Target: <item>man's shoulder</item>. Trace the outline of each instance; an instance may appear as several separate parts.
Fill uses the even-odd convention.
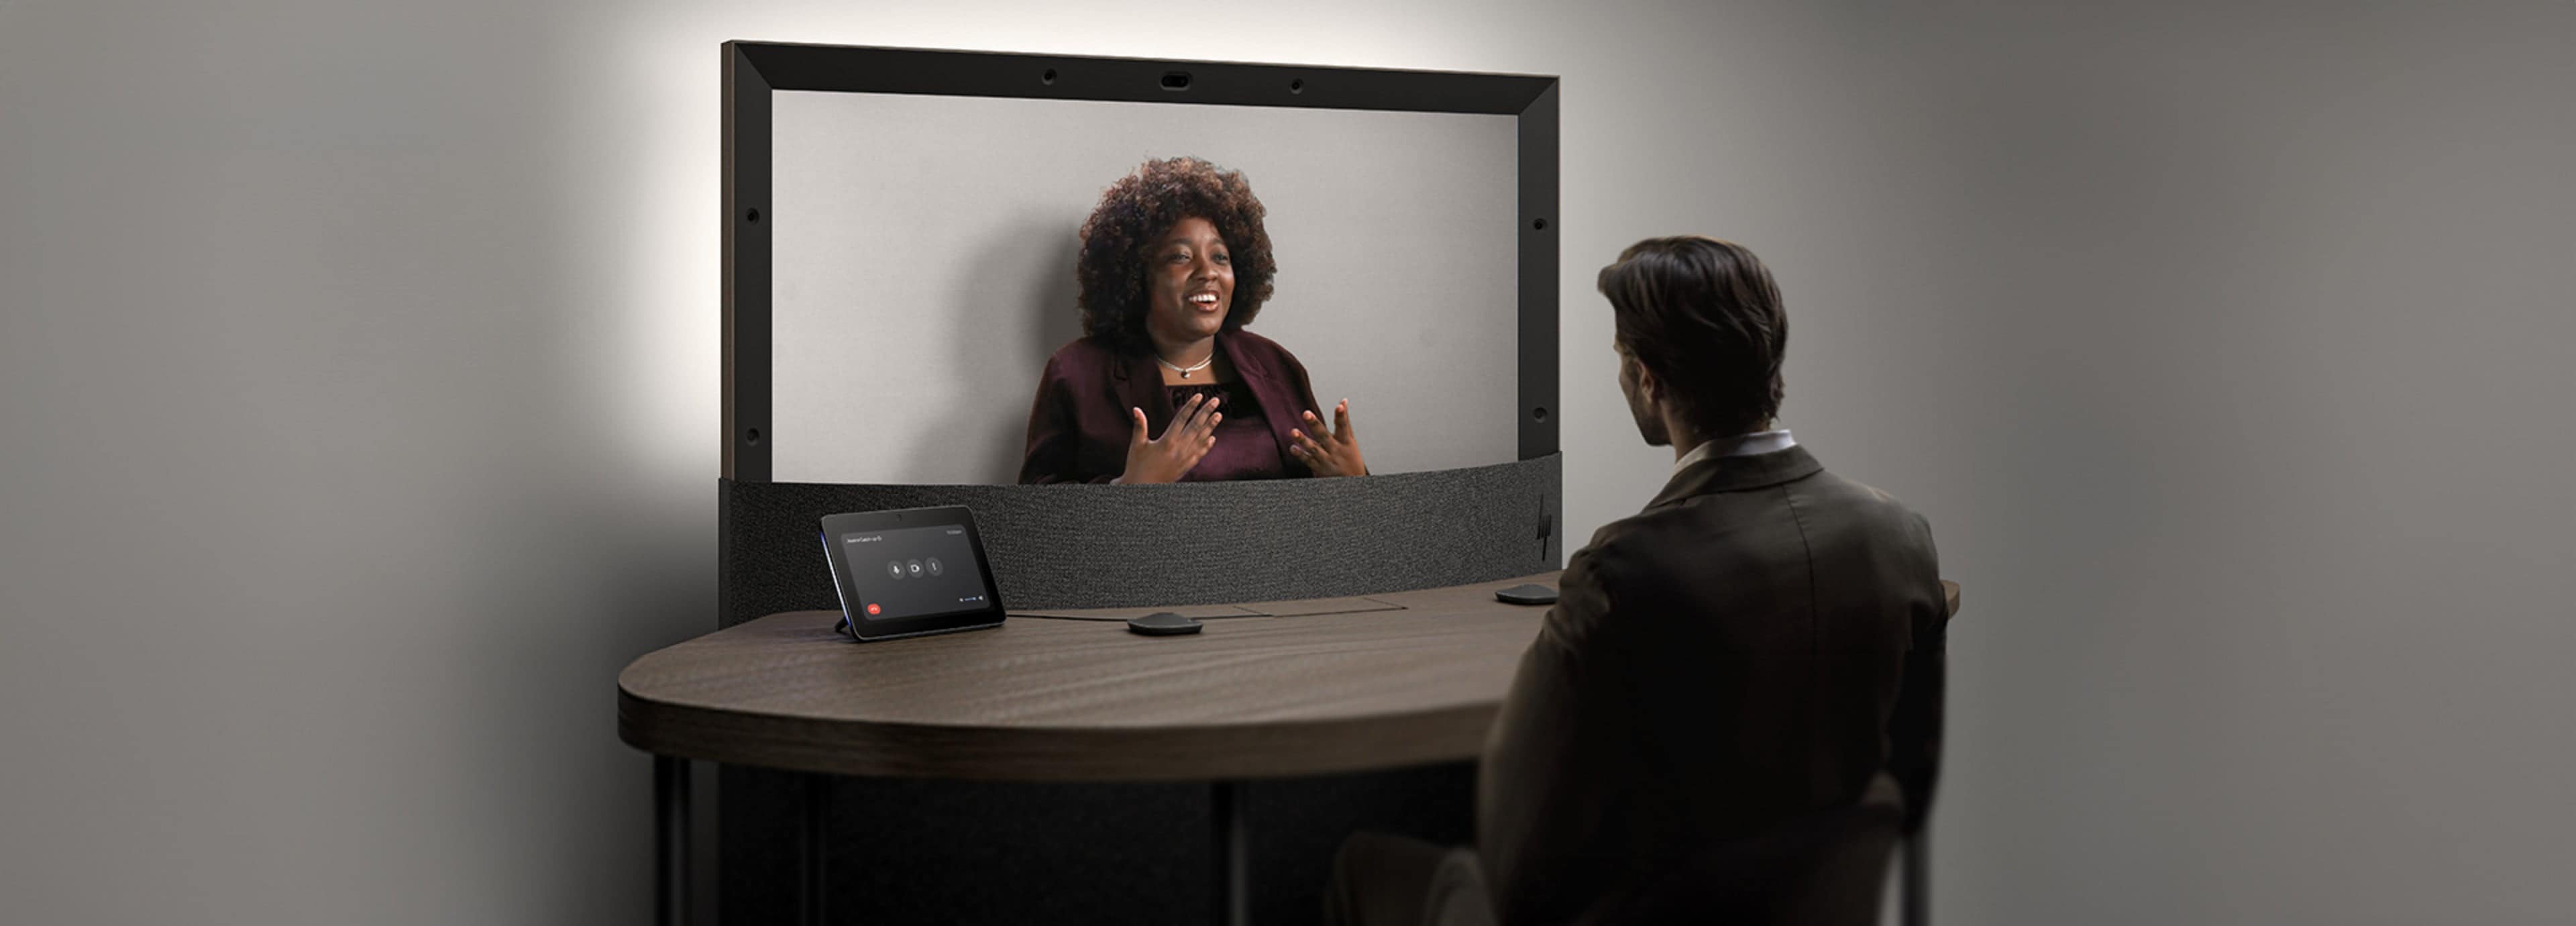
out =
[[[1602,525],[1569,562],[1569,572],[1610,599],[1628,598],[1693,577],[1732,570],[1722,527],[1710,523],[1705,505],[1680,505],[1652,508]]]
[[[1788,524],[1794,517],[1790,496],[1781,489],[1827,476],[1823,473],[1783,485],[1767,485],[1757,488],[1703,492],[1669,500],[1604,525],[1596,531],[1588,548],[1600,556],[1619,562],[1643,562],[1694,555],[1686,549],[1711,541],[1742,538],[1748,528],[1767,523]]]
[[[1928,520],[1893,495],[1874,486],[1828,472],[1821,472],[1792,497],[1802,508],[1848,523],[1863,531],[1907,535],[1923,534],[1920,540],[1928,541]]]
[[[1645,510],[1602,526],[1578,555],[1589,558],[1596,579],[1608,584],[1703,584],[1727,575],[1814,556],[1821,545],[1851,540],[1929,544],[1928,522],[1889,493],[1824,470],[1788,483],[1749,490],[1709,492]]]

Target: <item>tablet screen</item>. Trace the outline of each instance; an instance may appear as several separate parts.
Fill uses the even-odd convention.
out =
[[[961,525],[934,525],[848,532],[837,538],[859,597],[846,605],[852,617],[870,621],[888,621],[991,609],[992,592],[986,587],[967,528]]]

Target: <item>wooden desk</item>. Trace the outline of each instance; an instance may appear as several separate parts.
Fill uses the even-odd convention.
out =
[[[686,759],[699,759],[817,773],[1000,780],[1093,781],[1215,780],[1222,919],[1241,923],[1246,890],[1239,780],[1393,767],[1474,757],[1546,609],[1499,603],[1492,592],[1522,582],[1556,583],[1552,572],[1522,578],[1346,599],[1180,608],[1207,625],[1197,636],[1147,637],[1127,632],[1122,620],[1154,609],[1049,612],[1052,618],[1013,616],[1001,628],[860,644],[834,633],[838,611],[789,612],[757,619],[646,655],[619,675],[619,731],[625,742],[656,755],[663,910],[667,922],[685,908]],[[808,850],[806,883],[811,891],[818,864]]]
[[[996,629],[856,645],[833,631],[838,611],[790,612],[757,619],[647,655],[620,673],[620,735],[631,745],[661,755],[833,774],[1057,781],[1209,780],[1304,775],[1472,758],[1546,609],[1498,603],[1492,591],[1525,581],[1553,584],[1556,572],[1521,579],[1330,601],[1173,609],[1205,619],[1202,633],[1154,638],[1128,632],[1123,620],[1152,609],[1048,612],[1096,619],[1013,617]]]
[[[1492,592],[1525,581],[1553,585],[1558,572],[1513,579],[1353,598],[1174,608],[1205,622],[1199,635],[1153,638],[1128,632],[1123,622],[1148,608],[1045,612],[1050,617],[1012,616],[1001,628],[860,644],[834,633],[838,611],[787,612],[757,619],[645,655],[619,675],[619,736],[656,756],[660,900],[664,922],[676,922],[686,905],[687,759],[698,759],[815,773],[1041,781],[1214,781],[1220,922],[1245,922],[1248,879],[1242,811],[1244,779],[1396,767],[1474,757],[1546,608],[1499,603]],[[819,837],[808,813],[805,858],[808,921],[818,919]]]

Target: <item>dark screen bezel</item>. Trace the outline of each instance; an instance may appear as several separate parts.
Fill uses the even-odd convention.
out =
[[[771,365],[771,94],[776,91],[828,91],[1514,115],[1518,125],[1517,455],[1523,462],[1557,453],[1558,319],[1556,224],[1558,189],[1558,78],[1550,76],[1417,71],[730,41],[723,44],[723,249],[722,476],[741,482],[770,482],[772,468]],[[1186,73],[1186,90],[1166,89],[1167,76]]]
[[[834,583],[852,635],[863,641],[1001,625],[1007,612],[992,571],[988,555],[970,510],[962,506],[937,507],[834,514],[819,519],[820,533]],[[860,600],[855,575],[837,538],[850,533],[905,528],[931,527],[961,525],[966,531],[989,605],[986,609],[898,619],[870,619],[851,612],[851,602]]]

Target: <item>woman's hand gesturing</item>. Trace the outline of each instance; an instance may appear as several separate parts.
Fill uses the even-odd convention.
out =
[[[1185,474],[1213,447],[1215,427],[1223,417],[1215,411],[1220,400],[1194,395],[1177,411],[1171,424],[1159,439],[1147,439],[1147,415],[1139,408],[1131,408],[1132,434],[1123,475],[1112,481],[1121,484],[1172,483]]]
[[[1291,430],[1292,445],[1291,452],[1317,476],[1342,476],[1367,475],[1367,469],[1353,431],[1348,408],[1348,400],[1344,399],[1336,405],[1334,426],[1328,430],[1313,410],[1302,414],[1307,429]],[[1319,433],[1324,437],[1319,442],[1314,435]]]

